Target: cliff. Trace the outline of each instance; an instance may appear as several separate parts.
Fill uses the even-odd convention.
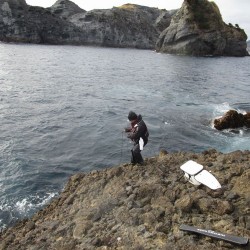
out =
[[[47,249],[153,249],[183,249],[187,250],[200,249],[242,249],[242,247],[214,239],[181,231],[179,228],[182,223],[202,228],[249,238],[250,234],[250,222],[249,218],[250,208],[250,188],[249,184],[250,174],[250,151],[238,151],[227,154],[222,154],[212,149],[199,154],[182,152],[169,154],[163,151],[158,156],[147,159],[144,166],[126,164],[101,171],[93,171],[89,173],[80,173],[71,177],[60,196],[52,201],[49,205],[29,219],[22,221],[12,228],[8,229],[0,234],[0,249],[30,249],[34,250]],[[217,178],[223,187],[218,190],[212,190],[203,185],[195,186],[185,180],[179,166],[191,159],[201,164]],[[244,249],[250,249],[248,244]]]
[[[206,0],[184,0],[183,4],[171,21],[171,24],[161,33],[156,46],[158,51],[167,53],[180,54],[199,56],[205,56],[209,55],[214,56],[243,56],[248,55],[246,42],[247,36],[244,31],[244,30],[239,27],[235,27],[230,24],[228,25],[223,22],[220,12],[217,6],[214,2],[210,2]]]
[[[28,6],[24,0],[0,0],[0,40],[6,42],[40,43],[53,44],[79,44],[83,38],[82,31],[74,25],[70,23],[65,20],[59,18],[46,9],[39,7]]]
[[[147,49],[153,49],[160,33],[169,23],[174,12],[143,6],[127,4],[120,7],[104,10],[94,10],[86,12],[72,2],[67,0],[59,0],[51,7],[46,9],[39,7],[28,6],[24,0],[14,0],[10,1],[4,0],[0,0],[0,40],[7,42],[42,43],[51,44],[69,44],[90,45],[120,47],[127,47]]]
[[[247,37],[245,33],[241,28],[230,25],[226,25],[222,20],[218,7],[212,2],[205,0],[185,0],[182,6],[178,11],[176,10],[169,11],[132,4],[126,4],[122,6],[108,9],[85,11],[69,0],[59,0],[52,6],[46,9],[27,5],[25,0],[0,0],[0,41],[9,42],[39,43],[46,44],[67,44],[90,45],[113,47],[124,47],[146,49],[156,49],[161,52],[179,54],[203,56],[208,55],[243,56],[248,55],[246,41]]]

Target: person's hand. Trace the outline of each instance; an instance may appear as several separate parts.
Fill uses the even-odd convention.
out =
[[[131,128],[124,128],[124,131],[127,132],[131,132]]]

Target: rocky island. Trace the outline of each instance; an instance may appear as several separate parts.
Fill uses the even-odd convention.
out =
[[[246,41],[247,37],[243,29],[223,22],[220,12],[215,3],[204,0],[184,0],[182,7],[178,10],[167,10],[131,4],[127,4],[109,9],[101,9],[86,11],[81,8],[69,0],[58,0],[53,6],[46,8],[30,6],[23,0],[0,0],[0,41],[7,42],[15,42],[45,44],[58,44],[89,45],[111,47],[147,49],[156,50],[160,52],[167,53],[201,56],[244,56],[248,55]]]
[[[225,24],[222,19],[219,9],[215,3],[204,0],[184,0],[183,5],[173,17],[169,26],[161,34],[157,42],[157,50],[162,52],[193,55],[198,56],[219,56],[223,55],[228,56],[241,56],[248,55],[246,42],[247,37],[244,31],[237,24],[235,28],[232,24]]]
[[[93,171],[89,173],[80,173],[71,177],[60,196],[51,201],[49,205],[37,213],[31,218],[21,221],[13,227],[7,229],[0,234],[0,249],[28,249],[32,250],[51,249],[65,250],[74,249],[146,249],[150,250],[181,249],[189,250],[197,249],[201,250],[224,249],[250,249],[249,243],[244,247],[212,238],[180,231],[180,225],[184,224],[218,232],[230,234],[250,239],[250,188],[249,184],[250,176],[250,151],[240,151],[224,154],[211,149],[202,153],[182,152],[168,154],[166,151],[161,151],[158,156],[146,159],[144,166],[138,165],[125,164],[100,171]],[[190,159],[202,165],[216,177],[222,187],[216,190],[212,190],[203,185],[195,186],[184,179],[180,166]]]

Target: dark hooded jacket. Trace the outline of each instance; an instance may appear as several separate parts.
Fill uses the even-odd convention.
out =
[[[132,124],[132,128],[131,128],[130,132],[127,137],[131,139],[135,144],[138,144],[140,139],[141,138],[142,138],[144,142],[144,146],[146,145],[148,141],[149,133],[147,127],[145,123],[142,119],[142,116],[140,115],[138,115],[137,122],[134,124]]]

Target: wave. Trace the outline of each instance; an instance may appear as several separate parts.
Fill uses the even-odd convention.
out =
[[[245,114],[250,111],[250,103],[238,103],[230,104],[227,102],[223,102],[225,103],[215,105],[214,112],[213,112],[215,117],[216,116],[220,117],[225,113],[230,110],[235,110],[239,113]]]
[[[48,204],[51,199],[59,195],[56,191],[51,193],[46,193],[46,194],[42,196],[36,195],[37,196],[32,195],[28,197],[18,200],[12,199],[14,200],[9,201],[6,200],[0,204],[0,218],[1,216],[0,225],[0,231],[6,228],[7,225],[12,225],[16,223],[19,219],[30,216],[36,211],[39,209],[41,209],[44,205]]]

